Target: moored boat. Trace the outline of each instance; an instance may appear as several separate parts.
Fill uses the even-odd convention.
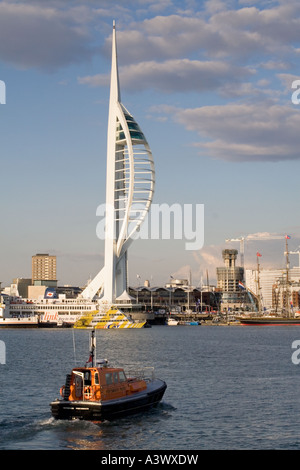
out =
[[[170,317],[170,319],[169,317],[166,321],[166,324],[169,326],[176,326],[178,325],[178,321],[175,319]]]
[[[264,315],[264,316],[242,317],[238,317],[240,324],[245,325],[300,325],[300,317],[292,317],[274,316],[270,316]]]
[[[141,328],[145,327],[146,321],[134,321],[127,315],[118,308],[111,307],[107,310],[98,310],[87,314],[80,317],[74,325],[74,328],[79,329],[99,329],[128,328]]]
[[[61,399],[57,399],[50,403],[52,415],[56,419],[77,419],[94,421],[111,420],[135,413],[147,410],[160,402],[165,392],[167,385],[163,380],[157,379],[153,376],[149,379],[143,374],[138,374],[133,377],[127,377],[123,368],[109,366],[107,360],[103,360],[97,363],[95,359],[95,341],[94,330],[92,330],[91,347],[89,362],[92,366],[77,367],[73,368],[70,374],[66,375],[66,383],[61,389]]]
[[[6,295],[2,304],[0,302],[0,327],[37,327],[41,328],[64,327],[107,329],[114,328],[143,328],[146,324],[146,320],[138,321],[132,319],[130,311],[127,312],[115,306],[109,305],[99,300],[88,300],[80,298],[72,299],[68,299],[63,295],[58,298],[48,298],[33,300],[19,298],[12,298]]]
[[[178,322],[178,325],[185,326],[197,326],[201,324],[197,321],[196,321],[183,320]]]
[[[37,328],[41,325],[40,324],[38,316],[31,316],[27,317],[14,317],[8,318],[0,317],[0,328]]]
[[[298,312],[294,313],[291,295],[291,288],[292,284],[290,280],[289,269],[290,271],[288,243],[289,235],[285,235],[285,243],[286,247],[285,251],[286,259],[286,266],[285,275],[281,282],[283,289],[282,306],[280,311],[277,311],[277,304],[275,314],[266,313],[262,314],[262,297],[260,291],[260,268],[259,259],[262,255],[257,252],[257,273],[258,295],[257,297],[258,301],[258,313],[253,315],[246,316],[242,315],[237,318],[242,325],[300,325],[300,316]],[[277,294],[276,302],[278,303],[278,292]]]

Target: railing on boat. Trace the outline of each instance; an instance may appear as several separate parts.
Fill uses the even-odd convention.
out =
[[[144,380],[147,382],[154,380],[155,376],[155,374],[154,367],[147,366],[140,369],[129,369],[125,370],[126,376],[128,378],[135,378],[139,380]]]

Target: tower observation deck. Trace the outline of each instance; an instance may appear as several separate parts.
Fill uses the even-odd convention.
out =
[[[132,242],[135,234],[144,220],[150,208],[154,193],[155,173],[152,154],[144,134],[134,118],[121,102],[117,57],[116,36],[116,30],[114,22],[112,38],[112,57],[110,91],[107,142],[106,198],[105,243],[105,255],[104,266],[101,270],[82,292],[81,296],[88,299],[93,299],[99,291],[106,302],[115,302],[121,296],[125,297],[128,289],[127,279],[128,274],[128,249]]]

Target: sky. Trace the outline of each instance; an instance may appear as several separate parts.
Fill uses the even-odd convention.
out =
[[[153,154],[156,176],[154,204],[204,205],[204,243],[201,249],[186,250],[185,240],[136,240],[129,249],[129,280],[131,285],[141,284],[147,279],[154,285],[163,285],[173,277],[186,278],[191,275],[192,283],[215,282],[217,266],[223,266],[222,250],[226,248],[240,249],[240,243],[225,240],[249,237],[245,243],[245,268],[256,268],[256,251],[261,253],[261,268],[284,267],[285,234],[290,234],[289,249],[297,251],[300,244],[299,201],[300,147],[300,106],[292,102],[293,82],[300,79],[300,3],[296,0],[206,0],[85,0],[0,1],[0,80],[6,84],[5,103],[0,104],[1,206],[0,280],[5,287],[16,277],[31,278],[31,256],[37,253],[49,253],[57,256],[57,275],[59,284],[83,285],[103,267],[104,242],[96,236],[97,207],[105,202],[106,151],[112,23],[116,20],[121,101],[136,119],[146,136]],[[291,266],[298,266],[298,255],[291,255]]]

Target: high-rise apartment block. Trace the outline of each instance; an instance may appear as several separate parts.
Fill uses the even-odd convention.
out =
[[[35,285],[49,285],[56,284],[56,256],[52,256],[48,254],[37,254],[32,257],[32,283]]]

